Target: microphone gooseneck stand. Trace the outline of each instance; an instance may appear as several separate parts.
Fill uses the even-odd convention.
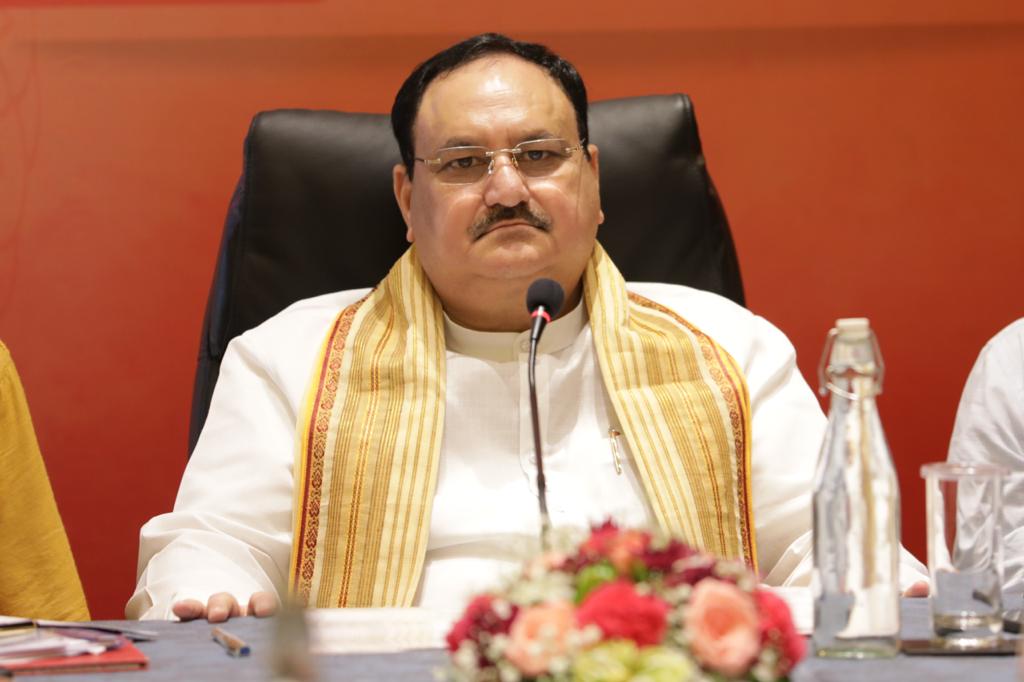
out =
[[[541,525],[541,546],[543,551],[550,551],[550,533],[551,527],[547,504],[541,433],[537,400],[535,371],[536,365],[536,353],[540,337],[546,325],[558,311],[564,299],[564,291],[558,283],[549,279],[543,278],[532,282],[527,293],[527,308],[533,319],[531,327],[528,363],[528,380],[535,454],[535,462]]]
[[[539,412],[537,401],[535,374],[536,352],[538,340],[531,338],[529,350],[528,371],[528,377],[533,434],[535,454],[536,474],[539,502],[541,525],[541,542],[542,550],[546,552],[550,549],[550,520],[547,507],[546,488],[540,431]]]

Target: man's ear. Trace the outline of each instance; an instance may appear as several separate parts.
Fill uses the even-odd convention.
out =
[[[588,149],[590,157],[587,162],[593,172],[597,191],[598,202],[600,202],[600,195],[599,186],[600,182],[599,167],[599,151],[597,146],[593,144],[588,144]],[[605,219],[603,211],[599,207],[598,216],[598,225],[602,224]]]
[[[406,239],[410,243],[414,242],[414,235],[410,218],[411,210],[412,179],[409,177],[407,169],[404,164],[400,163],[393,166],[393,189],[396,201],[407,227]]]

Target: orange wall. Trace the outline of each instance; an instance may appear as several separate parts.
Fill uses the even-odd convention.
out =
[[[662,0],[616,3],[562,4],[529,0],[497,9],[475,2],[416,2],[393,16],[395,4],[360,1],[123,3],[0,0],[0,336],[10,346],[27,389],[42,446],[95,617],[118,617],[134,585],[138,526],[170,507],[184,463],[189,401],[201,317],[226,204],[240,168],[242,140],[253,112],[287,106],[385,111],[396,88],[414,63],[461,36],[491,28],[547,43],[579,65],[594,99],[683,90],[694,97],[710,167],[733,224],[751,307],[790,334],[811,385],[824,334],[837,316],[866,315],[874,320],[889,368],[882,410],[904,489],[904,542],[923,556],[921,463],[944,457],[962,382],[984,340],[1024,311],[1019,269],[1024,250],[1024,133],[1024,4],[1011,0],[823,3],[813,0],[671,2]]]

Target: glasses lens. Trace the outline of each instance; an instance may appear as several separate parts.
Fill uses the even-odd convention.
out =
[[[487,150],[481,147],[458,147],[438,150],[439,161],[437,173],[438,177],[442,182],[457,184],[471,183],[480,179],[487,171],[490,161],[487,155]]]
[[[519,169],[523,174],[532,177],[538,177],[550,175],[558,170],[571,154],[567,149],[570,145],[563,139],[547,139],[521,143],[518,147],[519,152],[517,160]]]

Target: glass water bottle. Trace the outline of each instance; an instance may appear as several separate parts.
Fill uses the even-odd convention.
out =
[[[884,367],[876,338],[866,318],[839,319],[828,335],[819,371],[822,394],[831,393],[827,431],[817,465],[813,501],[815,623],[812,642],[818,656],[849,658],[893,657],[899,651],[899,576],[900,519],[898,479],[882,428],[875,399],[881,392]]]

